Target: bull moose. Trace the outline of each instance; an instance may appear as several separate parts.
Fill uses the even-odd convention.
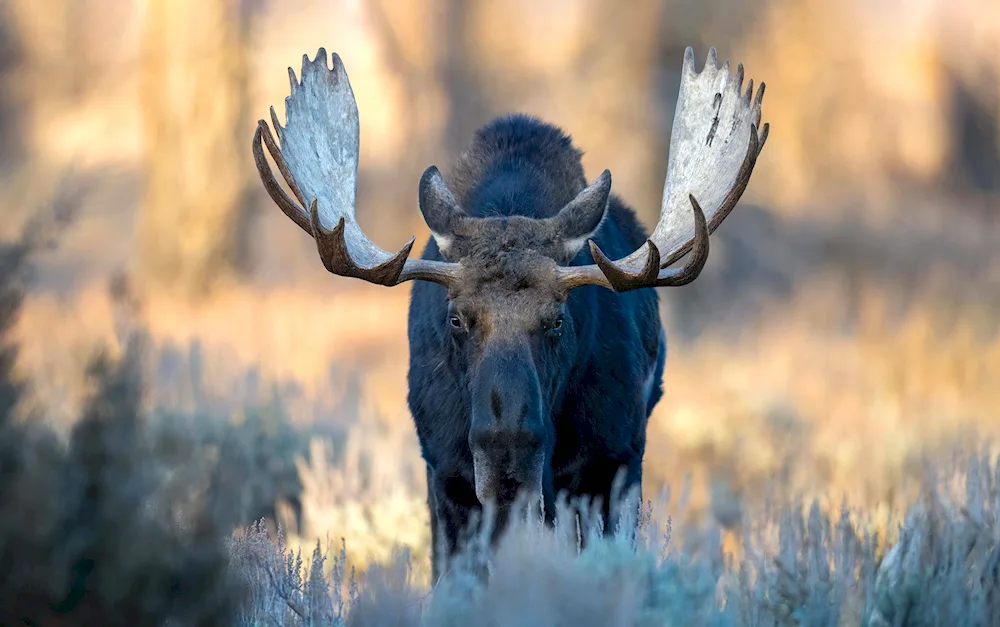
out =
[[[434,165],[419,178],[418,204],[431,235],[420,258],[409,258],[414,238],[394,254],[381,249],[364,234],[355,218],[359,138],[358,108],[341,58],[320,48],[312,62],[304,54],[300,81],[291,68],[284,128],[270,109],[277,142],[265,120],[259,120],[252,148],[262,183],[282,212],[315,240],[322,263],[329,272],[389,287],[413,280],[408,319],[409,352],[408,402],[427,469],[434,579],[459,548],[465,529],[488,501],[500,512],[526,491],[539,499],[550,522],[558,493],[610,502],[613,481],[621,469],[625,488],[640,488],[648,418],[661,396],[666,344],[655,287],[687,285],[699,275],[709,255],[709,236],[733,209],[746,187],[769,130],[767,123],[759,130],[764,83],[754,92],[752,79],[743,92],[744,66],[731,75],[728,61],[720,69],[714,47],[702,71],[696,72],[692,48],[685,50],[660,215],[649,236],[632,211],[612,190],[608,169],[588,186],[578,149],[561,129],[524,114],[502,116],[481,127],[445,179]],[[265,145],[295,199],[279,185],[263,153]],[[670,267],[689,253],[681,267]]]

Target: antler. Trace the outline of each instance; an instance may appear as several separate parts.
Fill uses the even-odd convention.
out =
[[[327,52],[321,47],[312,62],[303,54],[301,83],[297,80],[293,69],[289,68],[290,96],[286,98],[286,125],[283,129],[272,106],[271,118],[281,143],[280,149],[266,121],[260,119],[253,139],[253,154],[261,180],[272,199],[287,216],[315,239],[320,257],[327,270],[338,275],[362,279],[379,285],[392,286],[408,280],[420,279],[448,285],[457,274],[457,264],[408,258],[414,237],[395,255],[381,249],[364,234],[355,218],[355,207],[359,145],[359,121],[357,105],[342,61],[335,52],[332,56],[332,71],[327,64]],[[297,200],[290,198],[277,182],[264,156],[262,141]]]
[[[749,81],[746,93],[741,92],[745,69],[740,62],[735,78],[731,76],[729,61],[718,69],[716,49],[710,48],[706,65],[701,74],[695,71],[693,50],[689,46],[685,52],[678,102],[674,118],[660,217],[654,231],[643,247],[616,261],[610,260],[593,241],[589,242],[596,265],[559,268],[567,289],[587,285],[600,285],[620,292],[646,287],[685,285],[697,278],[708,258],[709,236],[731,212],[747,186],[757,158],[767,138],[769,124],[758,134],[765,83],[753,95],[753,80]],[[682,268],[665,269],[690,251],[693,255]]]

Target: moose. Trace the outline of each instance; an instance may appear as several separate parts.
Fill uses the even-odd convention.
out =
[[[275,138],[266,120],[259,121],[253,140],[254,160],[266,192],[289,219],[314,238],[322,264],[331,273],[389,287],[413,280],[408,317],[408,402],[426,467],[434,581],[461,546],[465,531],[487,503],[503,514],[521,494],[534,495],[551,524],[557,496],[584,497],[609,505],[616,476],[625,476],[623,488],[640,490],[648,418],[660,399],[667,348],[655,287],[684,286],[697,278],[708,258],[710,235],[732,211],[745,189],[768,134],[767,123],[759,130],[764,82],[754,94],[752,79],[743,92],[744,66],[732,76],[728,60],[720,69],[714,47],[699,73],[690,46],[685,50],[660,213],[656,226],[649,236],[630,207],[612,191],[608,169],[588,185],[579,151],[562,129],[525,114],[504,115],[481,127],[446,177],[433,165],[424,170],[418,185],[418,206],[431,233],[420,258],[409,258],[415,237],[393,254],[368,239],[355,220],[360,115],[342,59],[320,48],[313,61],[304,54],[300,81],[291,67],[284,128],[271,106]],[[264,153],[265,145],[294,198],[278,183]]]

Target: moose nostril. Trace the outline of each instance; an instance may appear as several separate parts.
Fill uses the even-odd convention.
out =
[[[491,407],[495,418],[499,421],[502,417],[502,405],[500,396],[497,390],[491,390]]]

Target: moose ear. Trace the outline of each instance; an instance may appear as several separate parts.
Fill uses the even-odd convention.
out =
[[[606,169],[595,182],[583,190],[552,219],[556,238],[562,248],[564,262],[567,263],[575,257],[586,242],[599,228],[606,214],[611,187],[611,172]]]
[[[425,170],[420,180],[418,195],[419,207],[426,223],[442,254],[447,257],[447,251],[454,240],[454,230],[459,220],[467,217],[458,204],[436,166],[432,165]]]

